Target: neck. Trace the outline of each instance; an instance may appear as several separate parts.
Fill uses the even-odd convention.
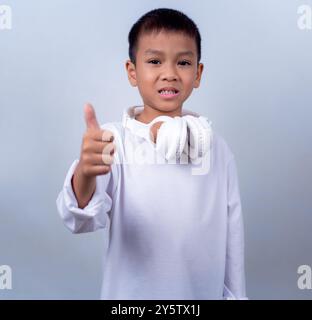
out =
[[[146,124],[150,122],[157,117],[162,115],[167,116],[173,117],[182,115],[182,108],[181,106],[174,110],[166,111],[153,108],[146,105],[144,105],[144,109],[139,115],[135,117],[135,119]]]

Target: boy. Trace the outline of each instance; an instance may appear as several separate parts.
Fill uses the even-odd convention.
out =
[[[201,54],[200,35],[195,23],[181,12],[170,9],[156,9],[147,13],[136,22],[129,33],[129,59],[125,64],[131,86],[138,86],[144,105],[125,110],[122,122],[112,122],[99,126],[92,105],[85,105],[85,115],[87,130],[83,138],[80,159],[74,161],[66,177],[63,188],[57,199],[58,210],[66,226],[74,233],[89,232],[109,227],[109,243],[104,262],[102,299],[245,299],[244,250],[243,224],[237,176],[234,157],[224,140],[212,130],[203,117],[182,108],[183,103],[190,95],[193,89],[199,87],[204,64],[199,63]],[[183,159],[205,162],[209,161],[209,169],[200,174],[190,174],[195,163]],[[175,155],[180,162],[171,163]],[[157,156],[158,162],[150,155]]]

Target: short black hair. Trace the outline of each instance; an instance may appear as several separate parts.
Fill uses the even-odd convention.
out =
[[[138,47],[139,37],[143,34],[149,34],[155,32],[157,33],[163,30],[168,31],[178,32],[186,35],[190,37],[195,40],[197,49],[197,62],[199,63],[201,56],[201,37],[198,28],[194,22],[187,16],[183,13],[177,10],[165,8],[158,8],[150,11],[143,15],[132,27],[130,31],[128,36],[129,48],[129,57],[132,63],[136,64],[136,55]]]

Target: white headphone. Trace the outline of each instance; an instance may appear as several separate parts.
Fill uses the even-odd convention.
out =
[[[204,157],[208,151],[210,151],[212,136],[211,122],[206,118],[202,116],[195,116],[187,114],[187,115],[173,117],[165,116],[158,116],[149,123],[147,125],[147,129],[149,133],[149,143],[156,145],[156,151],[162,155],[167,160],[173,160],[180,159],[183,153],[189,156],[193,160]],[[152,142],[151,132],[151,128],[155,122],[163,122],[163,123],[158,130],[157,135],[156,143]],[[130,127],[127,125],[129,121],[125,121],[125,126]]]

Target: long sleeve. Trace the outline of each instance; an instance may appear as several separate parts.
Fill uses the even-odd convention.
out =
[[[239,186],[235,159],[233,156],[228,164],[227,168],[228,184],[227,182],[228,192],[228,214],[227,237],[227,244],[226,263],[225,270],[224,291],[223,295],[225,299],[248,299],[246,296],[244,258],[244,230],[240,196]]]
[[[110,171],[107,175],[96,176],[96,188],[92,197],[87,206],[82,209],[78,207],[78,205],[71,183],[72,177],[79,160],[75,160],[72,164],[66,176],[63,187],[57,198],[56,203],[58,211],[66,227],[73,233],[81,233],[94,231],[101,228],[105,228],[107,223],[108,214],[112,207],[112,196],[114,189],[114,185],[111,177],[112,173]]]

